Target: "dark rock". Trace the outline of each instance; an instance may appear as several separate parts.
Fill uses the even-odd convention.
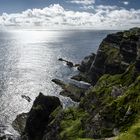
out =
[[[61,58],[57,59],[60,61],[66,62],[66,64],[70,67],[74,67],[74,64],[71,62]]]
[[[24,131],[26,123],[28,113],[27,115],[27,113],[23,113],[18,115],[17,115],[16,119],[13,121],[12,125],[15,130],[19,132],[19,134],[21,134],[22,135]]]
[[[137,46],[136,42],[128,41],[123,41],[120,46],[120,52],[122,55],[125,62],[130,63],[135,61],[137,56]]]
[[[0,140],[20,140],[18,138],[14,138],[13,136],[2,135],[4,136],[0,136]]]
[[[92,62],[93,62],[96,55],[93,53],[90,55],[85,57],[84,60],[83,60],[78,68],[79,71],[82,72],[88,72],[91,66]]]
[[[61,80],[57,79],[52,79],[52,83],[53,82],[58,85],[62,87],[63,89],[65,87],[66,83]]]
[[[140,71],[140,58],[137,58],[136,62],[136,66],[135,64],[137,70]]]
[[[75,64],[74,67],[79,67],[81,65],[79,64]]]
[[[34,102],[33,106],[32,107],[32,108],[28,114],[28,115],[25,128],[24,134],[22,135],[22,139],[27,139],[28,137],[28,140],[41,140],[43,137],[44,131],[49,120],[49,116],[58,106],[62,106],[61,105],[59,98],[52,96],[44,96],[41,92]]]
[[[123,35],[123,32],[119,32],[115,34],[111,34],[107,35],[107,36],[103,41],[116,44],[119,44],[122,39]]]
[[[77,81],[83,81],[89,83],[91,83],[91,80],[88,74],[80,72],[79,74],[75,75],[72,77],[70,78]]]
[[[89,89],[91,85],[87,83],[85,83],[74,81],[65,82],[61,80],[57,79],[53,79],[52,81],[58,85],[62,87],[63,90],[60,92],[60,95],[66,96],[71,98],[73,101],[78,102],[79,102],[82,97],[84,97],[85,94],[84,94],[86,90],[87,90]]]
[[[31,102],[31,98],[30,97],[25,95],[21,95],[21,97],[29,102]]]
[[[139,63],[138,54],[140,46],[140,30],[132,29],[131,30],[123,32],[119,32],[115,34],[111,34],[106,37],[102,42],[100,45],[99,49],[95,58],[90,68],[89,73],[89,77],[91,77],[92,82],[93,86],[103,74],[116,74],[123,73],[132,63],[136,62],[136,67],[138,67]],[[137,58],[137,62],[136,61]]]
[[[72,62],[68,62],[66,63],[69,67],[73,67],[74,66]]]
[[[61,58],[57,59],[60,61],[65,61]]]
[[[6,136],[4,136],[6,135],[2,136],[1,135],[0,140],[6,140]]]

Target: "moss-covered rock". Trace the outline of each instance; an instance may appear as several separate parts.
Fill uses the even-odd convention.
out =
[[[45,139],[50,140],[73,140],[80,139],[84,138],[85,133],[82,120],[89,115],[83,110],[78,108],[69,108],[65,110],[62,110],[64,111],[58,113],[54,119],[55,120],[52,120],[48,126],[47,131],[46,129],[47,135],[46,133]],[[54,130],[56,131],[53,131]]]
[[[120,131],[124,131],[128,129],[133,123],[136,118],[137,118],[137,114],[139,113],[140,103],[140,93],[139,95],[140,87],[140,78],[138,73],[136,74],[136,73],[133,66],[128,69],[125,73],[118,75],[113,76],[107,75],[104,76],[98,81],[97,85],[90,90],[85,98],[81,101],[80,106],[86,110],[91,116],[87,119],[85,124],[86,134],[87,137],[99,138],[103,137],[107,137],[116,135],[114,132],[114,130]],[[117,86],[120,85],[123,89],[123,94],[119,96],[114,99],[111,94],[111,93],[113,86]],[[138,75],[134,79],[133,75]]]

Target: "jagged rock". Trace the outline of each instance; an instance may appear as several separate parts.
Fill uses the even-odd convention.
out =
[[[72,62],[68,62],[66,63],[69,67],[73,67],[74,66]]]
[[[91,80],[88,74],[80,72],[80,73],[71,77],[71,79],[73,79],[77,81],[83,81],[89,83],[91,83]]]
[[[83,60],[78,68],[79,71],[82,72],[88,72],[91,66],[92,62],[93,62],[96,55],[93,53],[90,55],[85,57],[84,60]]]
[[[64,81],[57,79],[52,79],[52,83],[53,82],[58,85],[62,87],[63,88],[65,88],[66,84]]]
[[[36,98],[32,107],[29,113],[28,114],[28,115],[25,128],[24,132],[22,136],[22,139],[25,140],[23,139],[27,140],[25,139],[32,140],[41,140],[43,137],[44,132],[47,124],[49,120],[49,115],[59,106],[61,106],[61,102],[60,102],[59,98],[52,96],[44,96],[41,92],[37,98]]]
[[[67,83],[61,80],[57,79],[53,79],[52,81],[58,85],[62,87],[63,90],[60,92],[60,96],[61,95],[69,97],[74,101],[79,102],[82,97],[83,97],[85,92],[90,86],[90,85],[85,84],[87,83],[77,83],[76,85],[76,82],[74,83],[75,82],[71,83]]]
[[[62,58],[57,59],[60,61],[62,61],[66,62],[66,64],[70,67],[74,67],[74,64],[73,63]]]
[[[20,135],[22,135],[24,131],[26,123],[28,113],[27,115],[27,113],[24,113],[17,115],[16,119],[13,121],[12,125],[15,130],[19,132]]]
[[[107,35],[107,36],[102,42],[100,45],[96,56],[94,55],[91,57],[85,57],[80,66],[78,69],[82,72],[84,73],[86,78],[81,78],[85,76],[83,76],[79,75],[75,78],[79,80],[84,80],[89,81],[94,85],[103,74],[117,74],[122,73],[128,68],[130,64],[134,63],[136,61],[136,66],[139,70],[139,61],[138,57],[139,55],[138,53],[140,49],[140,32],[139,28],[134,28],[128,31],[115,33]],[[85,80],[88,79],[90,80]]]
[[[31,102],[31,98],[30,97],[25,95],[21,95],[21,97],[29,102]]]

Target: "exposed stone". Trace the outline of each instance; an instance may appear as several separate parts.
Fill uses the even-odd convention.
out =
[[[63,90],[60,92],[60,96],[61,95],[69,97],[74,101],[79,102],[82,97],[84,97],[85,94],[84,94],[86,90],[91,86],[85,83],[75,83],[77,82],[73,83],[75,82],[71,83],[69,83],[71,82],[67,83],[61,80],[57,79],[53,79],[52,81],[58,85],[62,87]]]
[[[122,95],[123,93],[123,89],[121,85],[118,86],[120,87],[113,86],[113,88],[111,94],[112,97],[115,98]]]
[[[43,137],[44,132],[47,124],[49,120],[49,116],[58,106],[62,106],[61,105],[59,98],[52,96],[44,96],[41,92],[34,102],[33,106],[32,107],[32,108],[28,114],[28,115],[25,128],[24,134],[22,135],[22,139],[27,139],[28,137],[28,140],[41,140]]]
[[[140,30],[136,28],[135,28],[128,31],[115,33],[116,34],[110,34],[104,39],[100,45],[96,56],[95,55],[87,56],[82,62],[79,68],[77,69],[81,70],[79,71],[84,73],[86,78],[82,78],[81,75],[75,77],[79,80],[84,80],[89,81],[94,85],[95,85],[99,78],[104,74],[116,74],[123,73],[129,66],[130,65],[136,61],[136,66],[139,70],[139,59],[138,59],[140,47]],[[88,80],[85,79],[90,79]],[[137,58],[137,62],[136,60]]]
[[[66,62],[66,64],[70,67],[74,67],[74,64],[73,63],[62,58],[57,59],[60,61]]]
[[[92,62],[93,62],[96,55],[93,53],[90,55],[85,57],[78,68],[79,71],[82,72],[88,72],[91,66]]]
[[[25,95],[21,95],[21,97],[29,102],[31,102],[31,98],[30,97]]]
[[[12,124],[13,128],[17,131],[22,135],[24,131],[26,123],[27,117],[28,114],[26,113],[21,113],[23,114],[19,114],[13,122]]]

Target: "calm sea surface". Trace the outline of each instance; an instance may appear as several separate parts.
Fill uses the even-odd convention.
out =
[[[75,63],[79,63],[85,56],[97,51],[99,45],[102,40],[107,34],[116,31],[91,31],[87,30],[73,31],[47,31],[20,30],[16,31],[10,31],[0,32],[0,133],[4,132],[7,133],[13,133],[11,126],[11,122],[15,119],[16,115],[20,113],[29,111],[36,96],[42,91],[45,95],[54,95],[59,97],[66,107],[71,104],[71,100],[69,98],[65,98],[59,95],[60,88],[50,81],[54,78],[59,78],[61,79],[66,78],[70,78],[70,76],[78,72],[73,68],[68,68],[64,63],[57,61],[60,57],[64,58]],[[29,96],[32,100],[30,103],[21,97],[21,95]]]

